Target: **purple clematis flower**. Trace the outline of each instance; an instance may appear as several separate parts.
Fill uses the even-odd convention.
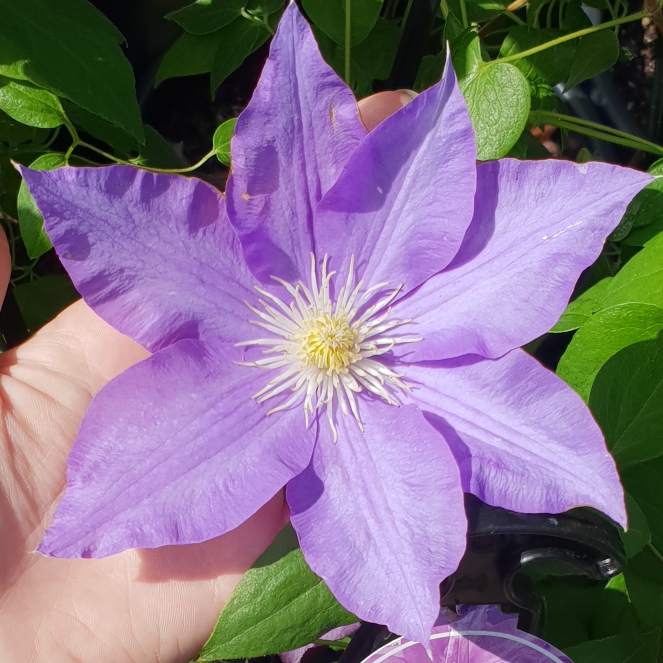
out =
[[[456,569],[465,548],[464,490],[491,504],[523,512],[560,512],[579,505],[592,505],[624,525],[625,511],[618,476],[599,429],[579,397],[518,347],[547,331],[562,313],[580,273],[593,262],[633,196],[652,179],[646,174],[602,163],[498,161],[479,165],[467,110],[450,65],[439,83],[366,134],[351,92],[322,60],[309,28],[293,3],[285,12],[255,94],[238,120],[232,146],[233,170],[225,196],[201,181],[120,167],[22,171],[60,257],[84,299],[103,319],[154,353],[110,382],[93,400],[68,461],[68,487],[39,550],[57,557],[101,557],[125,550],[204,541],[237,527],[287,484],[287,498],[305,558],[346,608],[411,639],[426,641],[439,610],[439,583]]]

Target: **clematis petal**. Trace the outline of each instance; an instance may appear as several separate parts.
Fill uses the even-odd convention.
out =
[[[227,219],[223,197],[216,189],[198,180],[157,174],[124,166],[103,168],[62,168],[51,171],[35,171],[21,167],[21,172],[44,217],[46,229],[63,264],[79,292],[94,311],[115,328],[153,351],[185,338],[200,338],[234,342],[255,333],[247,321],[249,316],[244,301],[254,296],[252,285],[255,281],[244,264],[238,240]]]
[[[68,461],[68,487],[38,551],[56,557],[105,557],[129,548],[145,548],[205,541],[237,527],[309,464],[314,443],[314,434],[305,428],[301,411],[286,411],[266,418],[266,409],[250,397],[264,385],[264,373],[233,364],[239,350],[227,344],[214,348],[193,340],[183,340],[161,351],[113,379],[92,401]]]
[[[614,462],[607,450],[600,430],[582,400],[559,378],[521,350],[514,350],[500,359],[492,360],[469,356],[436,362],[425,362],[407,365],[405,372],[409,383],[414,386],[410,397],[424,412],[426,417],[445,438],[460,467],[464,488],[489,504],[524,513],[558,513],[584,504],[599,509],[621,524],[625,523],[623,495]]]
[[[315,220],[315,231],[318,256],[330,254],[333,266],[342,274],[347,274],[350,255],[354,254],[358,278],[365,278],[368,283],[389,282],[404,285],[405,293],[448,265],[457,252],[473,214],[476,177],[474,135],[465,104],[448,57],[443,79],[378,125],[366,138],[352,155],[339,179],[319,205]]]
[[[313,570],[323,578],[342,605],[362,619],[387,625],[391,631],[422,642],[427,640],[439,610],[439,583],[455,571],[465,549],[466,522],[458,469],[445,442],[425,420],[418,408],[410,406],[394,407],[378,401],[362,401],[359,406],[366,433],[361,432],[351,416],[337,418],[339,440],[335,444],[324,419],[310,466],[287,485],[287,500],[291,509],[291,521],[298,534],[304,555]]]
[[[429,280],[417,291],[394,305],[395,316],[415,320],[417,332],[425,341],[394,350],[409,361],[450,358],[468,354],[497,357],[536,338],[550,329],[566,307],[580,273],[596,260],[608,235],[617,225],[629,202],[652,179],[647,173],[596,162],[581,164],[563,161],[522,162],[506,159],[479,165],[474,218],[459,252],[449,267]]]
[[[250,103],[238,119],[232,144],[233,169],[227,187],[229,215],[241,238],[247,264],[259,280],[266,283],[272,275],[292,282],[309,274],[310,252],[314,250],[312,234],[312,216],[315,206],[337,178],[349,156],[366,133],[359,119],[357,105],[352,92],[323,60],[309,26],[293,1],[285,11],[271,46],[270,54]]]

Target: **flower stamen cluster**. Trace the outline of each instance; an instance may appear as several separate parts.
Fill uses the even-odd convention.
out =
[[[411,322],[410,319],[390,320],[391,305],[401,291],[401,285],[380,297],[389,283],[380,283],[365,289],[363,279],[353,288],[354,260],[352,255],[345,284],[334,301],[331,292],[331,281],[336,272],[328,272],[326,254],[322,262],[319,283],[315,258],[311,254],[310,288],[300,281],[294,286],[273,276],[275,281],[283,286],[292,299],[289,305],[273,294],[261,288],[255,288],[265,299],[258,300],[264,310],[246,304],[259,319],[250,322],[272,333],[273,337],[240,342],[237,346],[263,346],[265,358],[239,364],[281,372],[253,397],[260,404],[288,390],[294,392],[289,399],[268,411],[267,415],[287,409],[302,401],[307,428],[311,414],[324,405],[335,439],[337,435],[334,419],[335,400],[344,416],[351,413],[362,431],[363,426],[357,407],[356,395],[366,391],[385,400],[389,404],[398,405],[393,391],[410,388],[400,379],[404,376],[397,373],[376,358],[389,352],[395,345],[414,342],[422,339],[390,335],[391,331]]]

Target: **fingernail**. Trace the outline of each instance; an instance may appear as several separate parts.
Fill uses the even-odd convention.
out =
[[[405,99],[403,97],[401,100],[403,106],[404,106],[420,94],[410,89],[399,89],[395,91],[408,98]]]

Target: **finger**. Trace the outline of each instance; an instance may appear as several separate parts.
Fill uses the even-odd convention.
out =
[[[0,301],[4,298],[8,285],[11,273],[11,258],[8,241],[4,232],[0,232]]]
[[[388,91],[380,92],[360,100],[358,104],[361,119],[367,130],[371,131],[381,122],[389,116],[410,102],[418,94],[409,90],[400,90],[398,91]]]
[[[5,431],[0,431],[3,449],[14,449],[12,453],[7,452],[0,474],[7,489],[19,491],[12,500],[20,512],[22,529],[26,537],[41,537],[42,519],[64,487],[66,457],[76,436],[82,418],[92,398],[108,380],[149,354],[139,345],[111,328],[99,318],[81,301],[70,307],[21,346],[0,355],[0,383]],[[29,539],[33,549],[39,541]]]

